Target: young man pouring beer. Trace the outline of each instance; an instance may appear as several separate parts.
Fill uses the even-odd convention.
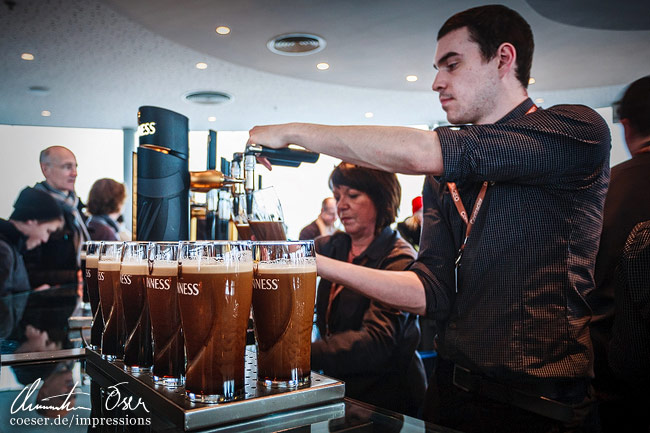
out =
[[[423,193],[425,210],[420,255],[409,271],[394,272],[371,269],[318,257],[319,275],[400,309],[428,316],[438,321],[439,364],[429,386],[425,417],[440,424],[464,431],[581,431],[591,399],[592,356],[588,325],[591,316],[584,295],[593,288],[593,268],[602,221],[602,209],[609,176],[610,133],[602,117],[585,106],[564,105],[543,109],[536,107],[526,93],[534,46],[531,28],[519,14],[503,6],[493,5],[469,9],[450,18],[439,31],[434,66],[438,71],[433,86],[451,124],[468,124],[457,129],[442,127],[430,132],[400,127],[346,126],[338,127],[298,123],[254,127],[248,142],[278,148],[294,143],[356,164],[396,172],[427,175]]]

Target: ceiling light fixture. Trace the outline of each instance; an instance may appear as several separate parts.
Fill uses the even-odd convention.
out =
[[[34,60],[34,55],[30,53],[22,53],[21,55],[21,59],[25,60],[30,61]]]
[[[370,112],[367,112],[363,115],[367,118],[371,118],[374,117],[374,113]]]
[[[544,98],[537,98],[536,100],[535,98],[535,103],[542,104],[540,103],[544,103]]]
[[[276,36],[267,42],[267,48],[271,51],[277,54],[289,56],[302,56],[316,53],[324,49],[326,45],[325,40],[321,37],[313,34],[297,33],[290,33]]]
[[[408,82],[414,82],[418,80],[418,77],[415,75],[409,75],[405,77]]]
[[[533,84],[537,83],[536,82],[535,78],[531,77],[530,76],[528,83],[529,85]]]
[[[214,116],[210,116],[209,118],[208,116],[208,121],[211,122],[216,122],[217,118]]]
[[[45,117],[49,117],[51,116],[51,112],[47,110],[43,110],[41,113],[41,116]]]
[[[200,62],[196,64],[196,68],[202,70],[204,70],[208,68],[208,67],[207,63],[201,62]]]
[[[225,26],[219,26],[217,27],[216,28],[216,33],[217,33],[221,35],[226,35],[230,33],[231,31],[231,29],[229,27]]]
[[[223,92],[215,91],[195,91],[184,95],[184,99],[190,102],[205,105],[214,105],[223,104],[228,102],[232,100],[232,96]]]
[[[329,69],[330,65],[328,63],[322,62],[320,63],[318,63],[316,67],[320,70],[325,70]]]

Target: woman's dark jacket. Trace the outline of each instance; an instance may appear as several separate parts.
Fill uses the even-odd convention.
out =
[[[345,381],[346,396],[401,413],[416,415],[423,399],[426,386],[426,378],[422,362],[416,352],[420,335],[416,315],[401,312],[363,296],[345,287],[333,301],[329,322],[329,335],[325,319],[332,283],[323,279],[319,283],[316,302],[317,324],[321,338],[312,344],[312,369]],[[354,259],[353,263],[376,269],[405,270],[416,256],[415,250],[390,227],[386,227],[373,241],[363,253]],[[351,239],[346,233],[338,232],[333,235],[319,238],[315,241],[317,253],[342,261],[347,261],[351,246]]]

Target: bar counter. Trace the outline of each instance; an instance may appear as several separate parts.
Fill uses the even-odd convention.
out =
[[[57,431],[62,428],[72,432],[120,432],[124,431],[151,432],[191,431],[204,432],[258,431],[265,432],[277,431],[372,432],[453,432],[452,430],[388,411],[354,400],[343,397],[342,383],[334,379],[312,373],[312,389],[285,392],[252,390],[255,398],[218,405],[185,403],[182,388],[173,391],[165,390],[157,395],[153,385],[148,388],[146,373],[139,377],[123,372],[119,363],[106,363],[94,352],[83,349],[72,349],[28,354],[2,355],[0,375],[0,431]]]

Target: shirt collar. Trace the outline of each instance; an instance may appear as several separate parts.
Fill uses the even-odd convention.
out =
[[[521,117],[523,117],[534,104],[530,98],[526,98],[522,103],[517,106],[503,117],[496,122],[497,124],[502,123]]]
[[[371,260],[375,261],[383,258],[386,254],[386,250],[391,248],[395,234],[393,230],[388,225],[380,232],[370,244],[356,259],[360,259],[366,256]]]

